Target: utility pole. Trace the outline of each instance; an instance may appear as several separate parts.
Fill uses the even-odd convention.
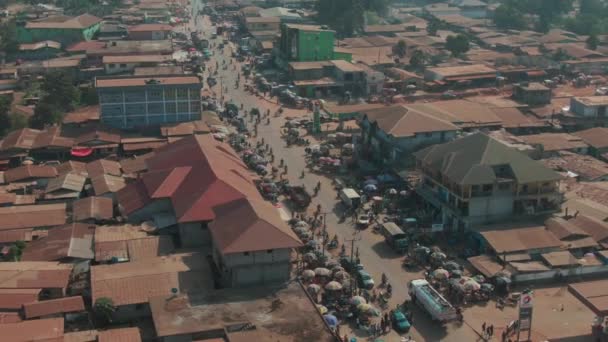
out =
[[[327,238],[326,237],[327,233],[326,220],[326,214],[327,216],[328,212],[322,212],[319,214],[323,215],[323,223],[321,232],[322,236],[322,255],[324,255],[325,251],[325,246],[327,242]]]
[[[359,241],[362,239],[356,230],[353,234],[353,238],[351,239],[346,239],[345,238],[344,243],[350,242],[351,244],[350,259],[351,268],[350,272],[351,276],[351,296],[354,295],[354,286],[356,286],[356,280],[354,276],[354,260],[355,242]]]

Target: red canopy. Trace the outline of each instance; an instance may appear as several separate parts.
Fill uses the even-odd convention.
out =
[[[86,157],[92,154],[93,150],[92,148],[86,147],[73,147],[71,151],[71,155],[77,157]]]

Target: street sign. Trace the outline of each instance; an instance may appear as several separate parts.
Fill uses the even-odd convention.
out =
[[[533,304],[532,294],[522,294],[519,301],[519,307],[520,309],[527,308],[532,308]]]

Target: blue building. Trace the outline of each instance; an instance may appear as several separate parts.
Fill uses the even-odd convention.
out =
[[[95,82],[100,104],[100,119],[103,123],[113,127],[122,128],[134,128],[197,120],[201,118],[200,94],[202,85],[197,77],[185,75],[175,75],[153,77],[149,76],[97,77]]]

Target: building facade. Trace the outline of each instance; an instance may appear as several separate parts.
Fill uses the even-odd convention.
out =
[[[148,76],[141,77],[128,76],[124,77],[97,77],[96,86],[100,104],[100,119],[103,123],[113,127],[122,128],[132,128],[148,126],[154,126],[163,124],[199,120],[201,111],[200,100],[201,83],[197,77],[189,76],[176,76],[152,78]]]
[[[99,30],[101,25],[101,19],[88,14],[84,14],[76,17],[60,16],[50,17],[43,19],[28,22],[21,26],[17,26],[17,38],[20,43],[31,43],[50,40],[65,44],[84,40],[87,41],[92,40],[95,35]]]
[[[510,218],[544,215],[560,210],[562,195],[559,190],[559,175],[521,153],[482,133],[476,133],[446,144],[432,146],[415,153],[417,167],[422,177],[416,191],[428,203],[438,210],[433,222],[443,224],[444,229],[459,230],[474,228],[484,224],[497,223]]]
[[[318,26],[310,25],[284,24],[281,27],[280,50],[285,60],[290,61],[316,61],[333,60],[334,48],[335,31],[324,29]]]

